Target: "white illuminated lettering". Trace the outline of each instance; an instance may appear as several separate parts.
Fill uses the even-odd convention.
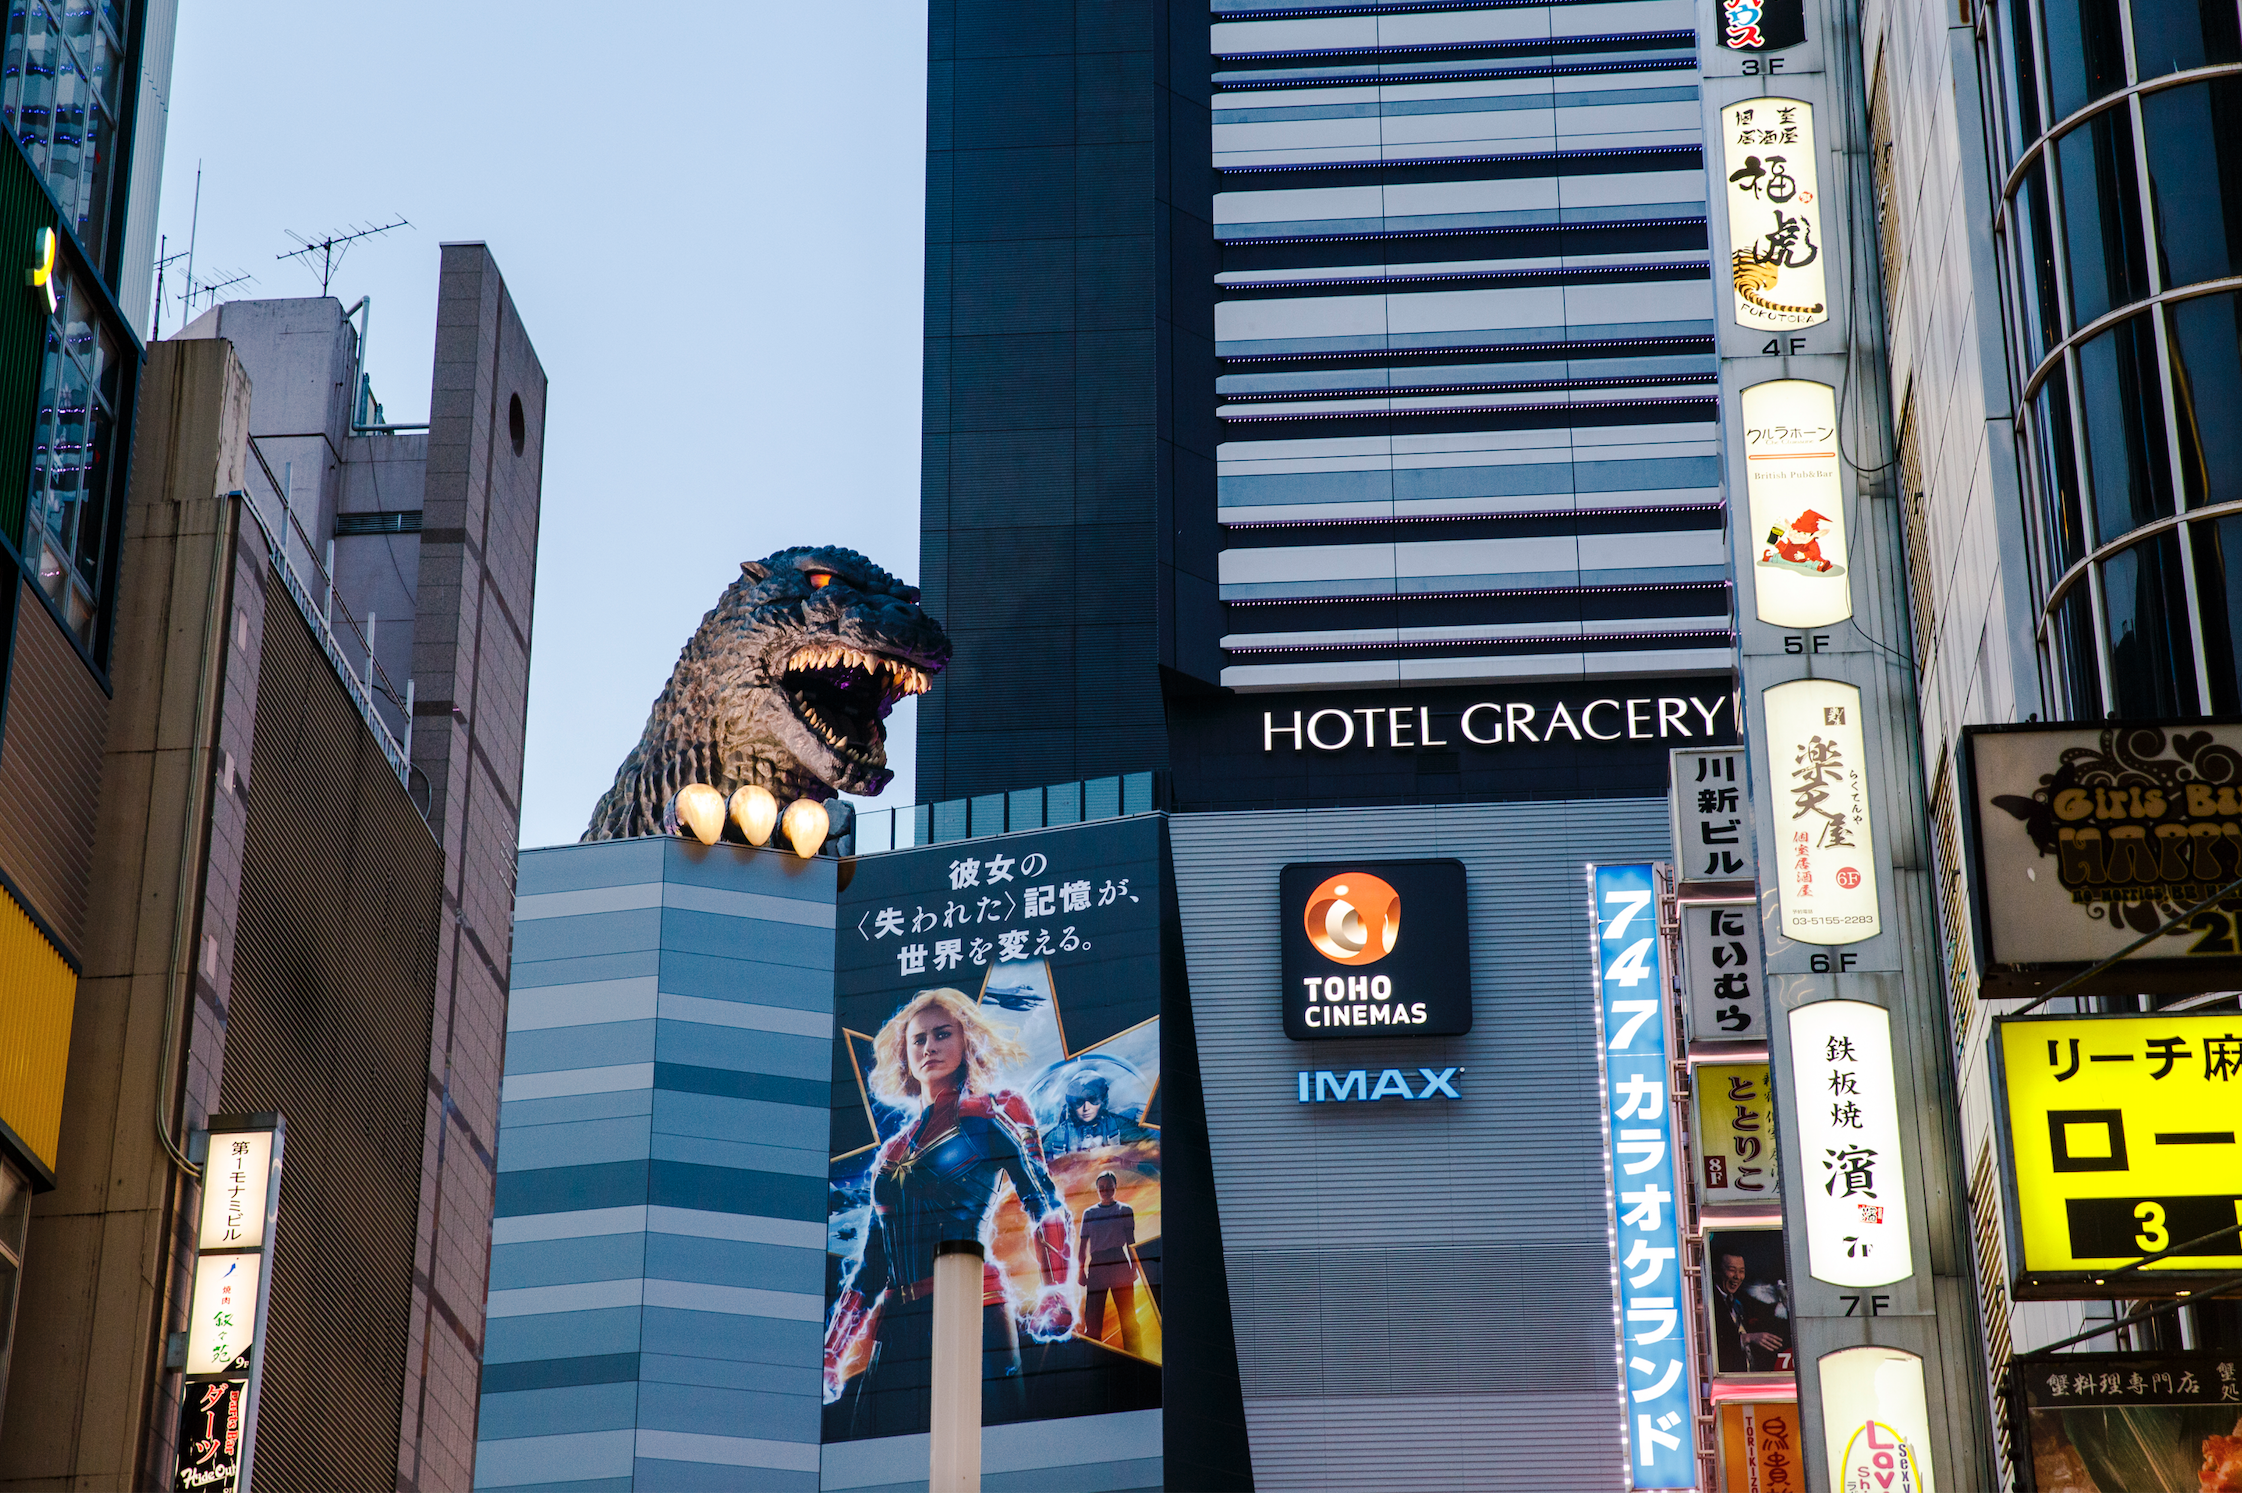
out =
[[[1503,707],[1491,702],[1481,702],[1470,707],[1464,712],[1461,723],[1462,732],[1466,740],[1475,744],[1499,744],[1503,739],[1503,728],[1500,713]],[[1481,737],[1472,730],[1472,717],[1482,710],[1498,712],[1493,735]]]
[[[1713,708],[1708,710],[1698,698],[1692,697],[1691,702],[1698,712],[1704,718],[1704,734],[1711,735],[1715,728],[1715,719],[1724,705],[1728,704],[1728,697],[1717,697]]]
[[[1390,998],[1392,993],[1392,983],[1389,977],[1382,975],[1371,978],[1370,989],[1373,998],[1379,1000],[1385,1000]]]
[[[1307,1009],[1305,1014],[1306,1024],[1312,1028],[1319,1027],[1323,1024],[1321,1020],[1322,1008],[1311,1005]]]
[[[1345,711],[1334,709],[1324,709],[1316,712],[1307,719],[1306,730],[1308,743],[1324,750],[1338,750],[1350,744],[1353,738],[1354,728],[1352,717]],[[1327,717],[1336,717],[1341,721],[1345,734],[1336,742],[1325,742],[1318,733],[1318,725]]]
[[[1594,728],[1593,713],[1597,708],[1608,706],[1616,710],[1620,709],[1618,701],[1610,699],[1600,699],[1592,702],[1582,712],[1581,721],[1589,736],[1599,740],[1619,739],[1620,732],[1616,730],[1608,734],[1599,732]]]
[[[1668,734],[1667,729],[1669,723],[1683,738],[1694,735],[1684,723],[1689,703],[1683,699],[1672,697],[1661,697],[1658,702],[1659,712],[1659,734],[1662,738]]]
[[[1329,1002],[1344,1001],[1346,994],[1346,983],[1344,977],[1326,977],[1323,983],[1323,992],[1325,1000]]]
[[[1302,712],[1297,710],[1293,714],[1293,724],[1289,727],[1274,727],[1272,712],[1264,711],[1264,753],[1273,750],[1273,739],[1275,734],[1291,734],[1295,751],[1300,750],[1302,745]]]
[[[1321,983],[1321,977],[1309,976],[1303,978],[1302,982],[1307,989],[1308,999],[1312,1002],[1316,997],[1320,989]]]
[[[1577,743],[1583,740],[1581,733],[1573,721],[1567,706],[1561,700],[1555,708],[1542,734],[1542,741],[1550,741],[1560,728],[1571,733]]]
[[[1444,739],[1435,739],[1432,734],[1429,707],[1419,706],[1420,727],[1419,734],[1421,746],[1428,747],[1444,746],[1448,744]]]
[[[1369,999],[1369,977],[1356,976],[1346,978],[1346,989],[1349,999],[1358,1002]]]
[[[1422,1023],[1427,1020],[1425,1004],[1421,1003],[1412,1003],[1412,1018],[1415,1023]]]
[[[1415,729],[1415,722],[1406,718],[1411,714],[1407,707],[1391,707],[1387,709],[1389,747],[1417,746],[1417,742],[1403,739],[1402,732]]]
[[[1377,708],[1355,708],[1351,713],[1362,717],[1364,724],[1364,746],[1373,748],[1377,745],[1375,737],[1377,718],[1380,712]]]
[[[1541,739],[1529,728],[1536,712],[1532,706],[1520,703],[1505,704],[1506,721],[1512,741],[1516,741],[1522,735],[1527,741],[1537,741]]]
[[[1644,739],[1650,735],[1648,730],[1637,730],[1638,725],[1646,727],[1650,724],[1647,718],[1638,719],[1639,713],[1637,707],[1643,707],[1646,711],[1653,701],[1649,699],[1627,699],[1627,731],[1630,739]]]

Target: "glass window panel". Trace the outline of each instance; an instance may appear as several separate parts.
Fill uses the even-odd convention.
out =
[[[2058,140],[2054,145],[2060,174],[2073,329],[2149,293],[2129,111],[2122,108],[2107,111]]]
[[[2096,544],[2107,545],[2137,528],[2173,514],[2160,396],[2151,351],[2143,352],[2146,335],[2130,336],[2131,320],[2125,328],[2096,339],[2078,352],[2079,407],[2083,420],[2085,482]]]
[[[2099,542],[2107,544],[2132,529],[2173,514],[2173,497],[2155,338],[2148,314],[2130,317],[2084,344],[2078,351],[2080,407],[2085,422],[2086,454]]]
[[[2242,27],[2234,0],[2131,0],[2136,73],[2143,80],[2209,64],[2242,61]]]
[[[29,15],[23,6],[10,6],[4,51],[0,51],[0,112],[12,137],[22,140],[22,111],[27,70],[27,31]]]
[[[2197,713],[2198,705],[2191,642],[2184,623],[2187,613],[2175,531],[2167,531],[2114,555],[2101,566],[2115,712],[2123,718],[2146,718]]]
[[[2064,687],[2072,719],[2101,719],[2104,715],[2089,592],[2082,578],[2055,608],[2050,629],[2054,668]]]
[[[120,83],[124,70],[123,52],[108,27],[95,24],[77,43],[81,63],[93,81],[95,92],[105,106],[113,112],[118,108]]]
[[[2059,365],[2044,383],[2036,399],[2034,424],[2043,491],[2049,499],[2049,528],[2057,575],[2084,557],[2087,547],[2076,467],[2073,430],[2065,369]]]
[[[75,226],[76,222],[89,87],[64,47],[51,41],[49,52],[55,63],[53,128],[50,157],[43,169],[49,184]]]
[[[115,135],[114,123],[108,114],[96,104],[87,110],[87,132],[75,221],[80,243],[97,263],[107,263],[104,235],[111,160]]]
[[[2025,308],[2029,334],[2037,337],[2036,350],[2031,355],[2035,361],[2052,349],[2062,334],[2058,281],[2043,161],[2032,166],[2021,183],[2016,199],[2019,254],[2023,255],[2030,279]]]
[[[2124,86],[2125,76],[2121,21],[2117,0],[2041,0],[2047,43],[2046,54],[2052,112],[2056,121]]]
[[[2009,19],[2007,54],[2011,63],[2015,101],[2014,134],[2011,150],[2012,162],[2042,130],[2030,22],[2029,0],[2005,0]]]
[[[2242,296],[2230,293],[2168,303],[2174,400],[2183,491],[2189,507],[2242,500]]]
[[[2242,712],[2242,624],[2242,515],[2191,525],[2196,567],[2196,576],[2212,710],[2222,713]]]
[[[2166,287],[2179,286],[2242,273],[2242,78],[2229,77],[2143,95],[2142,104],[2152,201],[2157,225],[2159,269]]]
[[[59,37],[52,34],[44,10],[35,3],[17,4],[11,8],[24,17],[23,83],[17,137],[37,170],[46,174],[54,114],[56,59],[62,47]]]

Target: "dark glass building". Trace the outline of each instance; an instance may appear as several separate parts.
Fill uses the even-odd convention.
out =
[[[1071,779],[1158,769],[1177,807],[1238,806],[1236,755],[1283,696],[1338,708],[1465,709],[1488,689],[1725,677],[1732,657],[1693,11],[1671,0],[1616,7],[1458,11],[1448,6],[1036,5],[1010,0],[944,0],[931,8],[922,587],[958,644],[958,663],[919,719],[921,797],[953,800]],[[1452,763],[1380,780],[1254,792],[1254,804],[1504,796]]]
[[[2233,460],[2242,438],[2242,218],[2242,26],[2232,3],[2174,5],[2155,0],[2001,0],[1988,51],[2000,247],[2009,295],[2009,342],[2019,389],[2018,459],[2033,514],[2042,661],[2051,697],[2070,718],[2167,716],[2242,710],[2242,473]]]

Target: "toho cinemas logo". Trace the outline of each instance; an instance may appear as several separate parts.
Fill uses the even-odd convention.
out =
[[[1464,1034],[1472,1024],[1465,873],[1461,861],[1445,860],[1300,863],[1280,870],[1283,1012],[1287,1035],[1296,1040]]]

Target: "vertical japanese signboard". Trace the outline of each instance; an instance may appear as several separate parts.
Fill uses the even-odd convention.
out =
[[[1671,1110],[1667,1028],[1668,984],[1660,945],[1655,870],[1648,863],[1591,867],[1609,1177],[1611,1181],[1621,1346],[1621,1381],[1633,1489],[1683,1489],[1697,1486],[1690,1316],[1677,1210],[1683,1183],[1676,1166],[1676,1131]]]
[[[1929,1451],[1929,1421],[1922,1359],[1905,1351],[1879,1346],[1860,1346],[1825,1354],[1818,1363],[1828,1484],[1834,1493],[1936,1493]]]
[[[1756,835],[1752,826],[1745,751],[1740,745],[1708,749],[1675,749],[1671,754],[1670,783],[1673,836],[1679,877],[1682,882],[1748,882],[1756,879]]]
[[[173,1488],[176,1493],[235,1493],[249,1483],[263,1346],[261,1330],[266,1310],[282,1154],[283,1124],[278,1115],[212,1118],[204,1167]]]
[[[1713,1063],[1697,1066],[1693,1073],[1698,1130],[1699,1200],[1703,1203],[1773,1203],[1779,1198],[1772,1087],[1768,1063]]]
[[[1794,1182],[1804,1205],[1810,1274],[1821,1281],[1848,1288],[1887,1285],[1909,1278],[1913,1270],[1889,1015],[1882,1007],[1859,1001],[1827,1000],[1798,1007],[1789,1016],[1792,1073],[1797,1092],[1797,1136],[1805,1175]]]
[[[1732,253],[1733,311],[1740,326],[1783,331],[1828,321],[1812,105],[1800,100],[1761,96],[1733,104],[1720,111]]]
[[[1798,1408],[1794,1401],[1727,1401],[1718,1407],[1723,1493],[1806,1493],[1798,1425]]]
[[[1807,628],[1831,625],[1852,615],[1844,496],[1839,463],[1835,392],[1827,383],[1781,378],[1746,387],[1741,396],[1746,474],[1752,529],[1758,541],[1752,566],[1757,617],[1776,626]]]
[[[1705,902],[1685,902],[1679,906],[1687,1031],[1692,1042],[1763,1042],[1767,1033],[1756,901]]]
[[[1776,878],[1783,936],[1816,945],[1840,945],[1867,939],[1881,932],[1877,866],[1866,776],[1861,690],[1843,681],[1806,677],[1764,690],[1769,806],[1780,863]]]

